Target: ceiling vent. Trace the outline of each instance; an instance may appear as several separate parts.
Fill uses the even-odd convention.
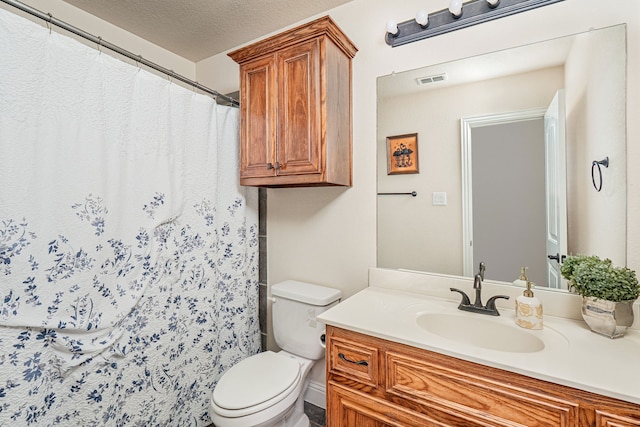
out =
[[[438,74],[417,78],[416,81],[419,85],[424,85],[426,84],[438,82],[446,80],[447,76],[446,73],[440,73],[442,74]]]

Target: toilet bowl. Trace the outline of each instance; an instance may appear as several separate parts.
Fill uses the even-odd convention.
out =
[[[285,424],[284,419],[293,417],[306,418],[303,411],[304,399],[303,389],[306,385],[305,377],[313,364],[311,360],[300,358],[282,351],[276,353],[267,351],[248,358],[233,366],[221,379],[215,389],[210,403],[212,420],[216,427],[257,427],[294,425],[299,426],[309,426],[308,419],[298,420],[296,424]],[[296,406],[301,406],[297,412]]]
[[[213,392],[210,402],[209,415],[216,427],[309,427],[309,421],[304,412],[304,394],[309,382],[307,375],[316,361],[324,357],[324,325],[316,321],[316,316],[339,302],[341,294],[338,290],[296,281],[287,281],[272,286],[273,303],[272,307],[274,336],[276,342],[283,350],[276,352],[268,351],[251,356],[239,362],[222,375]]]

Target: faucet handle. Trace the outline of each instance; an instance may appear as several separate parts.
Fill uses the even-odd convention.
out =
[[[495,310],[497,311],[495,304],[497,304],[494,302],[498,299],[510,299],[510,297],[505,295],[497,295],[488,299],[487,303],[486,304],[486,308],[490,310]]]
[[[450,288],[450,291],[459,293],[462,295],[462,299],[460,303],[460,306],[467,305],[471,305],[470,300],[466,293],[456,288]]]

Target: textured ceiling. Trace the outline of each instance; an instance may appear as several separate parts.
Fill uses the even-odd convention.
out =
[[[348,2],[352,0],[107,0],[63,0],[68,3],[185,58],[195,62],[222,52]]]

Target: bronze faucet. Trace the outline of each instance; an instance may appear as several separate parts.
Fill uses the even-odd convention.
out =
[[[451,291],[460,293],[462,295],[462,299],[458,307],[459,310],[474,312],[489,315],[498,316],[500,315],[495,305],[495,301],[500,298],[509,299],[509,296],[503,295],[497,295],[492,297],[488,300],[486,305],[482,305],[481,296],[482,282],[484,279],[485,263],[481,262],[479,266],[479,270],[474,279],[475,300],[473,304],[471,304],[470,300],[466,293],[456,288],[450,288]]]

